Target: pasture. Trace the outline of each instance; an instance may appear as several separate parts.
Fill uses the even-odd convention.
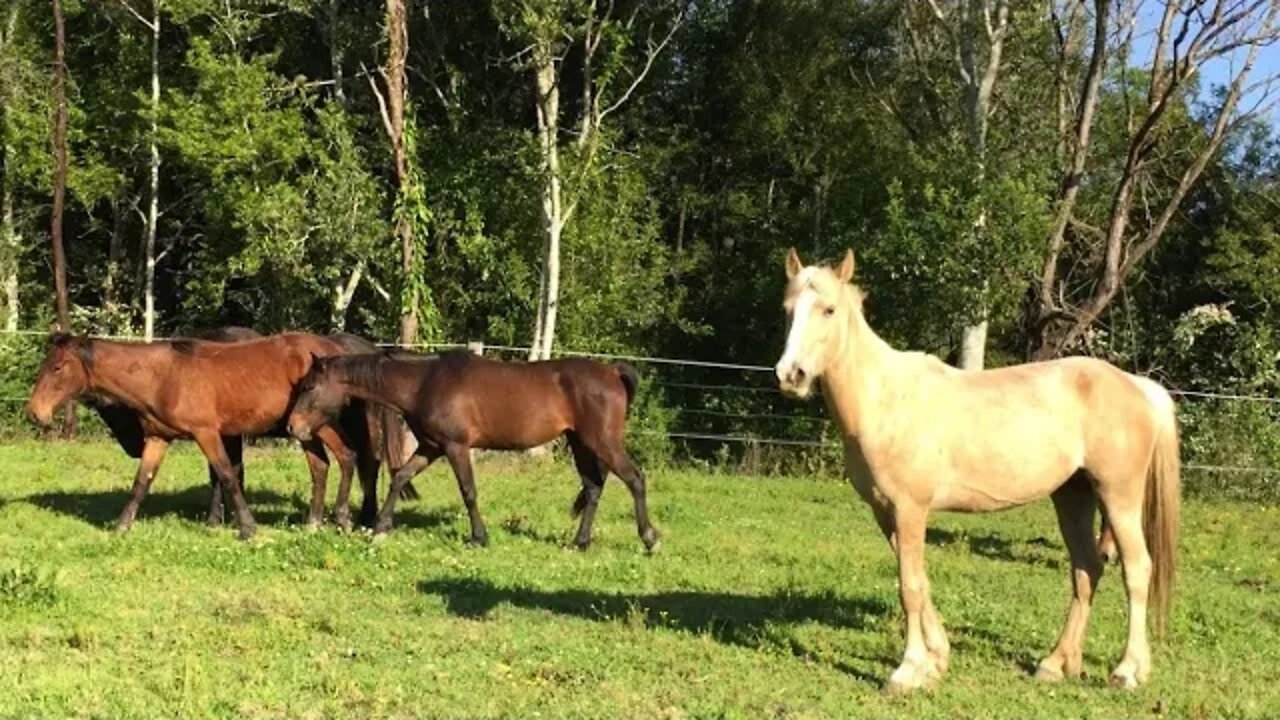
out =
[[[567,512],[579,484],[569,462],[486,456],[477,466],[478,497],[493,539],[489,549],[463,548],[468,522],[448,467],[439,463],[417,480],[424,499],[400,504],[396,531],[382,544],[363,534],[301,530],[309,489],[302,454],[292,447],[257,447],[247,450],[248,500],[262,525],[257,539],[241,544],[232,530],[203,526],[208,493],[203,459],[190,443],[175,445],[131,533],[120,537],[106,529],[124,504],[136,464],[111,444],[20,441],[0,445],[0,464],[6,471],[0,495],[0,717],[652,717],[656,718],[985,717],[1272,717],[1280,715],[1280,556],[1280,511],[1273,507],[1187,499],[1177,591],[1169,635],[1155,644],[1153,681],[1133,693],[1106,687],[1106,673],[1123,649],[1124,613],[1118,566],[1109,567],[1096,603],[1086,653],[1086,679],[1053,685],[1037,683],[1029,675],[1060,629],[1069,594],[1065,552],[1049,502],[987,516],[934,515],[927,553],[933,590],[954,644],[951,670],[939,688],[894,699],[879,692],[902,647],[894,559],[851,489],[832,478],[757,478],[655,468],[649,472],[651,513],[665,540],[661,554],[647,557],[636,539],[630,497],[615,477],[605,487],[592,548],[584,553],[564,549],[577,526]]]

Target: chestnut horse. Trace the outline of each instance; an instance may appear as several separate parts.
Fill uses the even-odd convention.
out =
[[[140,464],[130,499],[117,522],[117,530],[128,530],[172,439],[194,438],[214,469],[237,514],[242,538],[251,537],[256,526],[242,496],[236,466],[227,450],[227,439],[273,432],[281,426],[294,397],[294,384],[306,373],[314,357],[340,354],[348,350],[338,340],[300,333],[291,333],[236,343],[223,343],[180,340],[147,344],[112,342],[57,334],[38,375],[27,411],[36,422],[48,425],[55,409],[76,395],[88,395],[136,412],[144,435]],[[325,479],[328,463],[325,447],[338,458],[342,471],[337,510],[338,523],[349,526],[348,499],[353,466],[359,463],[367,512],[376,507],[375,486],[379,460],[375,447],[379,438],[388,449],[382,454],[395,458],[391,433],[377,433],[359,408],[336,426],[323,427],[315,439],[304,444],[313,481],[308,525],[317,526],[323,518]],[[344,436],[343,425],[352,435]]]
[[[488,533],[478,511],[470,449],[521,450],[546,444],[562,434],[566,437],[583,485],[573,505],[573,513],[582,517],[575,544],[584,550],[591,542],[591,528],[607,471],[616,474],[631,491],[639,536],[648,551],[655,552],[660,545],[659,534],[648,518],[645,477],[625,451],[623,438],[628,410],[639,380],[633,368],[620,363],[604,364],[583,358],[528,363],[502,363],[461,351],[406,359],[403,353],[359,355],[317,359],[299,386],[300,393],[288,421],[291,434],[303,439],[332,419],[352,397],[390,406],[402,414],[419,443],[415,453],[398,472],[380,513],[375,532],[386,533],[392,525],[397,489],[443,454],[452,466],[471,524],[470,544],[488,545]]]
[[[1129,688],[1147,681],[1152,666],[1146,628],[1149,600],[1161,630],[1172,593],[1180,503],[1178,430],[1172,398],[1161,386],[1096,359],[1077,357],[976,372],[959,371],[926,354],[896,351],[876,335],[864,318],[862,292],[851,283],[855,261],[850,250],[838,269],[803,265],[793,248],[786,258],[787,285],[784,306],[791,320],[785,350],[775,370],[783,392],[806,398],[817,380],[831,415],[841,427],[847,473],[898,556],[901,599],[906,619],[906,647],[902,661],[888,681],[890,691],[912,690],[939,679],[948,666],[950,645],[930,596],[924,558],[926,523],[930,510],[985,512],[1016,506],[1048,496],[1053,502],[1072,565],[1073,597],[1057,647],[1039,663],[1036,677],[1047,681],[1080,674],[1089,608],[1104,567],[1092,534],[1098,502],[1105,508],[1107,533],[1118,545],[1128,598],[1129,626],[1124,656],[1111,674],[1112,683]]]

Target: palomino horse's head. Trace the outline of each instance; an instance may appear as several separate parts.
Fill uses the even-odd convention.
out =
[[[288,431],[296,438],[303,441],[309,440],[316,429],[328,424],[337,418],[348,401],[348,397],[335,375],[328,367],[329,359],[316,357],[313,353],[310,367],[307,373],[299,382],[296,389],[297,395],[287,422]]]
[[[861,313],[861,293],[849,284],[853,276],[854,262],[852,251],[848,251],[837,269],[820,266],[804,266],[793,247],[788,253],[786,263],[788,282],[783,304],[789,319],[789,330],[785,350],[774,371],[784,394],[802,398],[809,396],[814,381],[822,376],[841,347],[850,324],[850,313]]]
[[[39,370],[33,390],[26,407],[28,416],[33,422],[46,427],[52,423],[54,412],[68,401],[86,391],[89,385],[89,373],[93,359],[92,341],[57,332],[51,338],[49,350]]]

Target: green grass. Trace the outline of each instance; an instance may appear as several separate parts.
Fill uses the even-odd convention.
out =
[[[591,551],[563,550],[575,526],[566,513],[577,484],[568,462],[489,460],[478,469],[481,508],[491,528],[491,548],[465,549],[466,518],[447,467],[434,467],[418,481],[424,500],[403,504],[394,536],[376,545],[366,535],[297,529],[308,490],[299,452],[256,448],[248,455],[249,498],[263,528],[249,545],[202,524],[207,495],[202,460],[188,444],[174,448],[131,534],[118,537],[106,529],[124,503],[134,464],[111,445],[20,442],[0,446],[5,478],[0,503],[0,717],[610,717],[904,717],[1259,717],[1280,715],[1280,560],[1280,513],[1275,508],[1187,502],[1181,576],[1170,636],[1156,645],[1154,681],[1135,693],[1108,688],[1105,675],[1123,650],[1123,596],[1116,568],[1104,579],[1086,651],[1087,678],[1055,685],[1035,683],[1028,671],[1056,639],[1069,595],[1064,553],[1048,503],[993,516],[937,516],[928,553],[933,588],[954,645],[951,672],[934,692],[893,699],[879,692],[901,649],[894,564],[868,513],[845,485],[828,479],[768,479],[660,471],[651,473],[651,509],[665,540],[661,555],[646,557],[635,534],[629,496],[616,480],[607,486]]]

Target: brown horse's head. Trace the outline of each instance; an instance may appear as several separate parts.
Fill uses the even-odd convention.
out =
[[[332,359],[319,358],[313,354],[309,370],[299,382],[296,389],[297,395],[287,422],[289,433],[301,441],[309,440],[316,429],[328,424],[336,419],[348,401],[348,397],[335,373],[330,370],[329,365]]]
[[[51,338],[50,348],[39,370],[33,390],[26,407],[28,416],[39,425],[50,426],[55,411],[68,401],[86,391],[89,385],[89,373],[93,363],[93,346],[91,340],[56,332]]]

